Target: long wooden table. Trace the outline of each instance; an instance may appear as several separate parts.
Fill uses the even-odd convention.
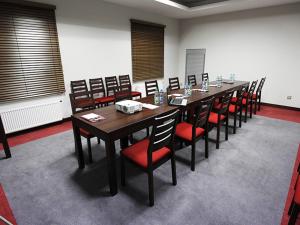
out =
[[[114,141],[120,139],[121,143],[121,148],[124,148],[128,146],[128,136],[134,132],[138,131],[151,126],[154,118],[159,115],[170,112],[178,107],[168,105],[165,97],[165,102],[156,109],[152,110],[148,109],[144,109],[140,112],[130,115],[125,114],[116,110],[114,105],[84,112],[78,113],[72,116],[72,120],[76,151],[77,155],[79,168],[83,169],[85,165],[80,134],[80,127],[88,131],[105,142],[106,153],[109,182],[111,196],[117,194],[118,190],[117,180],[116,163],[115,161],[116,153]],[[212,96],[217,97],[222,96],[226,91],[233,90],[239,90],[244,85],[248,85],[250,82],[241,81],[237,81],[232,84],[227,84],[223,83],[222,87],[209,87],[209,92],[192,91],[192,95],[188,97],[187,107],[192,107],[200,101],[212,97]],[[105,119],[97,122],[90,122],[82,118],[81,116],[88,113],[94,113],[105,117]],[[153,95],[139,100],[140,102],[153,104]],[[183,89],[176,91],[176,93],[183,93]],[[199,88],[198,86],[193,88]]]

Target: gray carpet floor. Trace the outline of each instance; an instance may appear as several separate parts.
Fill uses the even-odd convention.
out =
[[[230,134],[229,141],[223,141],[219,150],[215,150],[215,143],[210,143],[210,159],[204,159],[204,142],[200,141],[197,145],[196,164],[196,171],[192,172],[188,164],[190,157],[190,146],[177,152],[177,186],[171,186],[171,167],[169,162],[156,170],[154,175],[155,199],[155,207],[148,207],[148,201],[147,176],[131,166],[127,166],[127,186],[120,188],[118,195],[110,197],[108,193],[108,186],[104,146],[102,141],[100,146],[93,140],[94,163],[89,165],[82,171],[77,169],[77,162],[74,152],[74,145],[72,131],[68,131],[11,148],[13,158],[5,160],[0,160],[0,181],[5,190],[17,221],[19,225],[77,225],[142,224],[155,225],[166,224],[235,225],[273,225],[280,224],[293,166],[300,140],[300,124],[263,117],[256,116],[234,134]],[[86,143],[83,139],[83,145],[86,150]],[[224,131],[220,138],[224,140]],[[214,133],[210,133],[210,137],[214,137]]]

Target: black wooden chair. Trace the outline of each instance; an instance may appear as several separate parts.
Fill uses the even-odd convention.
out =
[[[145,81],[145,84],[146,96],[154,95],[155,91],[158,91],[158,85],[157,80],[153,80],[151,81]]]
[[[125,85],[121,86],[119,88],[115,88],[114,91],[114,95],[115,103],[123,100],[132,100],[133,95],[132,97],[131,85]]]
[[[119,85],[122,90],[122,86],[126,86],[125,87],[129,85],[131,87],[132,87],[129,75],[119,75]],[[141,98],[142,96],[141,92],[133,91],[131,89],[131,96],[134,97],[132,98],[137,97]]]
[[[180,89],[179,78],[177,77],[173,77],[175,78],[169,78],[169,87],[168,87],[170,91],[174,90],[178,90]]]
[[[126,148],[121,150],[121,183],[124,187],[125,183],[125,160],[133,164],[148,174],[149,198],[149,205],[152,206],[154,205],[154,198],[153,175],[153,171],[171,158],[172,171],[172,175],[173,185],[177,185],[176,174],[176,170],[174,148],[173,146],[176,123],[178,114],[178,110],[171,113],[160,116],[155,118],[153,122],[153,127],[152,132],[150,137],[136,143]]]
[[[260,81],[260,82],[256,91],[257,92],[253,94],[253,98],[255,102],[254,110],[254,114],[256,114],[257,110],[260,111],[261,101],[261,95],[262,89],[266,79],[266,77],[263,77]]]
[[[237,92],[236,101],[231,103],[229,106],[229,115],[233,115],[234,122],[233,126],[228,126],[233,128],[233,133],[235,134],[236,132],[237,122],[237,118],[239,115],[239,127],[243,126],[242,125],[242,121],[243,105],[243,99],[244,95],[246,92],[248,88],[248,86],[244,86],[238,91]]]
[[[105,77],[106,91],[106,96],[109,97],[114,97],[115,89],[118,89],[119,88],[117,78],[116,76],[111,76],[109,77]]]
[[[253,99],[253,95],[257,84],[258,82],[258,80],[252,82],[250,87],[248,91],[244,94],[244,100],[242,101],[243,105],[244,110],[245,108],[244,122],[247,122],[248,114],[248,110],[249,112],[249,117],[252,118],[253,110],[253,105],[255,104],[255,100]]]
[[[10,148],[8,143],[7,138],[3,124],[1,117],[1,114],[0,116],[0,143],[2,143],[6,158],[10,158],[11,156]]]
[[[202,81],[205,80],[209,80],[209,78],[208,73],[202,73]]]
[[[110,103],[114,102],[115,100],[113,96],[106,96],[105,88],[104,86],[103,79],[101,78],[96,78],[94,79],[89,79],[90,89],[93,99],[94,97],[95,103],[95,104],[102,107],[102,106],[106,106]]]
[[[93,109],[95,109],[95,102],[91,95],[91,92],[87,91],[89,92],[81,92],[73,93],[69,94],[72,111],[73,114]],[[91,164],[93,161],[92,157],[91,144],[91,138],[96,137],[84,129],[80,129],[80,135],[86,138],[87,140],[88,151],[89,161]],[[98,143],[99,145],[100,141],[98,138]]]
[[[196,86],[197,85],[196,76],[194,75],[188,75],[188,83],[192,85],[192,86]]]
[[[220,98],[219,107],[215,108],[216,107],[213,108],[214,112],[213,111],[210,113],[209,120],[209,124],[211,128],[216,127],[217,127],[217,133],[216,144],[216,148],[219,149],[220,137],[220,132],[221,124],[224,123],[225,123],[225,140],[228,140],[228,127],[229,107],[231,99],[233,95],[233,91],[228,91],[230,92],[227,92]]]
[[[200,139],[204,137],[205,139],[205,156],[207,159],[209,154],[208,151],[208,117],[209,117],[212,105],[214,99],[213,98],[206,100],[200,102],[200,103],[193,111],[194,114],[191,119],[191,123],[185,122],[177,123],[175,137],[181,141],[181,144],[183,141],[187,144],[192,146],[191,157],[191,170],[194,171],[195,169],[195,156],[196,142],[200,140]]]

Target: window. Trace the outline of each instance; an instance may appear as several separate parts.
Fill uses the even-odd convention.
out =
[[[33,3],[29,6],[28,2],[23,5],[11,3],[0,2],[0,103],[16,100],[62,93],[65,91],[63,75],[58,41],[54,7],[49,8],[42,4]]]
[[[165,26],[163,25],[155,24],[142,21],[135,20],[131,20],[131,28],[132,50],[132,57],[133,77],[133,81],[137,81],[153,79],[162,78],[164,77],[164,30]]]

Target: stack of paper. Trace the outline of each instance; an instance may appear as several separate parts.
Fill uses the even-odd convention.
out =
[[[142,102],[142,106],[145,108],[153,110],[154,109],[158,108],[159,106],[151,104],[143,103]]]
[[[81,117],[91,122],[97,122],[97,121],[105,119],[103,116],[93,113],[89,113],[89,114],[82,115]]]

